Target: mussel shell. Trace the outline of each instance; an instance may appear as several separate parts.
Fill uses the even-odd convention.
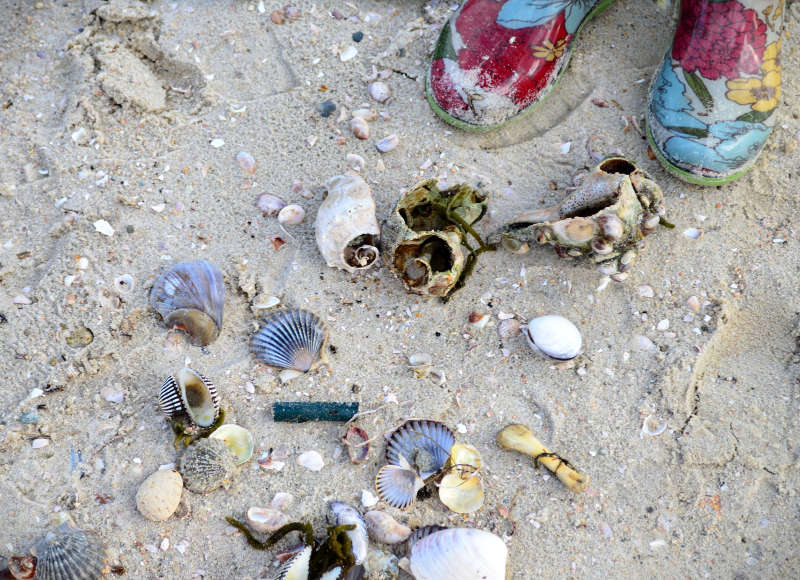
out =
[[[455,440],[453,432],[444,424],[436,421],[428,420],[410,420],[403,424],[391,434],[387,443],[386,456],[387,462],[392,465],[402,465],[401,456],[406,464],[417,470],[421,478],[425,480],[439,472],[445,467]]]
[[[43,539],[38,542],[33,551],[37,559],[35,580],[95,580],[102,577],[106,562],[105,545],[95,533],[74,528],[65,522],[55,530],[47,533]]]
[[[445,578],[457,578],[461,580],[505,580],[508,550],[503,540],[494,534],[480,530],[468,528],[451,528],[434,533],[418,541],[412,548],[409,565],[416,580],[441,580]]]
[[[358,510],[344,502],[334,501],[329,504],[330,517],[336,525],[355,525],[355,529],[345,532],[350,539],[352,546],[352,552],[355,559],[355,564],[362,564],[366,558],[368,549],[368,539],[366,523]]]
[[[308,580],[309,576],[310,561],[312,553],[312,546],[306,546],[293,557],[282,564],[278,569],[272,580]]]
[[[182,413],[187,415],[191,421],[201,427],[208,427],[212,425],[219,415],[219,398],[215,387],[212,382],[203,375],[192,369],[185,367],[176,376],[169,376],[163,381],[159,396],[159,407],[169,418]]]
[[[251,352],[261,361],[274,367],[305,372],[313,369],[325,362],[326,353],[324,351],[328,337],[327,325],[316,315],[303,309],[278,311],[264,319],[261,327],[251,340]]]
[[[191,336],[193,344],[205,347],[217,338],[222,326],[224,302],[224,283],[222,274],[218,267],[205,260],[177,263],[157,278],[151,290],[149,300],[151,305],[162,317],[167,327],[183,330]]]
[[[404,509],[411,505],[416,498],[417,492],[424,486],[424,482],[414,469],[397,465],[385,465],[379,471],[376,477],[375,486],[380,499],[395,508]]]
[[[528,343],[533,350],[541,353],[551,359],[559,361],[566,361],[577,357],[582,351],[582,338],[580,332],[572,322],[560,315],[546,315],[532,319],[523,329]]]
[[[183,478],[184,486],[191,491],[197,493],[208,493],[227,483],[235,468],[235,458],[221,439],[204,438],[197,441],[187,448],[180,460],[179,471]]]

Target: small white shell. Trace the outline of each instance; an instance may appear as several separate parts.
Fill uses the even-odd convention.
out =
[[[371,98],[381,103],[386,102],[392,95],[392,91],[388,84],[381,81],[374,81],[368,85],[367,92]]]
[[[366,120],[361,117],[354,117],[350,122],[350,128],[353,135],[359,139],[365,140],[369,138],[370,134],[370,130],[369,125]]]
[[[229,450],[236,458],[236,465],[243,464],[251,458],[254,450],[254,441],[251,433],[246,429],[238,425],[232,424],[225,424],[216,429],[210,436],[210,438],[219,439],[225,443]]]
[[[264,216],[271,217],[277,216],[282,209],[287,206],[287,203],[279,197],[268,193],[262,193],[256,200],[256,206],[263,212]]]
[[[135,285],[134,279],[128,274],[124,274],[114,279],[114,287],[118,293],[123,294],[128,294],[134,289]]]
[[[461,580],[505,580],[508,550],[501,538],[488,532],[469,528],[454,528],[440,531],[427,536],[418,541],[412,548],[410,559],[410,568],[416,580],[441,580],[445,578],[457,578]]]
[[[559,315],[547,315],[532,319],[523,330],[530,347],[534,350],[554,360],[563,361],[570,360],[578,356],[582,350],[582,337],[576,326],[567,319]]]
[[[376,149],[382,153],[386,153],[391,151],[395,149],[399,144],[399,137],[395,134],[391,134],[381,139],[375,143]]]
[[[314,450],[313,450],[302,453],[296,459],[297,464],[311,471],[318,472],[324,467],[324,461],[320,453]]]
[[[300,224],[304,220],[305,214],[303,207],[297,204],[288,204],[278,212],[278,220],[281,224],[296,225]]]
[[[143,481],[136,494],[136,503],[138,511],[146,518],[153,521],[165,521],[176,511],[181,499],[183,487],[182,477],[174,470],[165,470],[155,471]]]
[[[289,522],[289,517],[277,509],[260,507],[253,506],[246,511],[246,520],[251,529],[257,532],[268,534],[273,532]]]
[[[388,513],[376,510],[366,512],[364,518],[370,537],[377,542],[385,544],[396,544],[404,541],[411,535],[411,528],[400,523]]]

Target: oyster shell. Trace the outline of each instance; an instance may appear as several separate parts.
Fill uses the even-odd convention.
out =
[[[39,580],[58,580],[97,579],[102,577],[106,564],[106,556],[105,547],[98,535],[93,532],[78,529],[65,522],[55,530],[47,532],[43,539],[38,542],[32,550],[32,554],[36,557],[35,572],[34,579]]]
[[[358,510],[344,502],[334,501],[329,503],[329,518],[336,526],[345,525],[355,525],[355,529],[345,532],[350,539],[352,547],[352,553],[355,558],[355,564],[358,565],[364,562],[367,556],[368,548],[368,540],[366,523]]]
[[[452,528],[439,531],[422,538],[413,545],[409,562],[411,570],[416,580],[441,580],[445,578],[457,578],[461,580],[505,580],[508,550],[503,540],[494,534],[480,530],[468,528]]]
[[[246,429],[238,425],[232,424],[225,424],[216,429],[209,437],[222,440],[236,459],[236,464],[239,465],[248,461],[252,456],[254,448],[254,442],[252,434]]]
[[[150,304],[162,317],[167,327],[188,332],[194,345],[205,346],[217,339],[222,326],[224,301],[224,283],[222,274],[218,267],[205,260],[176,263],[157,278],[150,292],[149,299]]]
[[[523,328],[524,334],[529,345],[533,350],[542,354],[546,357],[556,361],[568,361],[578,356],[582,351],[582,338],[580,332],[572,322],[560,315],[546,315],[531,319]]]
[[[328,337],[328,331],[324,322],[317,316],[309,311],[299,309],[278,311],[265,318],[261,327],[251,340],[251,352],[261,361],[271,366],[283,369],[305,372],[327,363],[325,348]]]
[[[366,269],[374,265],[379,255],[377,247],[380,231],[375,214],[375,203],[368,185],[362,178],[354,175],[342,175],[331,178],[327,183],[328,194],[320,206],[315,223],[315,234],[318,247],[328,266],[343,269],[349,272]]]
[[[428,420],[410,420],[399,427],[391,434],[387,442],[386,459],[388,464],[404,467],[409,467],[416,470],[421,478],[425,480],[441,471],[446,465],[455,440],[453,432],[444,424],[436,421]]]
[[[159,407],[169,417],[185,414],[195,424],[201,427],[210,427],[219,415],[219,400],[216,388],[211,381],[201,374],[191,368],[185,367],[176,376],[170,375],[163,381],[159,395]]]
[[[194,493],[208,493],[223,485],[227,484],[235,468],[235,458],[223,441],[219,439],[204,438],[199,440],[188,447],[180,459],[179,470],[183,478],[185,487]]]

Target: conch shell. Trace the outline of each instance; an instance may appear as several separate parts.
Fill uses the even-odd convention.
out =
[[[375,263],[379,255],[377,246],[380,230],[375,213],[375,203],[368,185],[362,178],[354,175],[340,175],[330,179],[327,183],[328,195],[319,208],[315,224],[316,240],[320,251],[328,266],[343,269],[349,272],[367,269]]]

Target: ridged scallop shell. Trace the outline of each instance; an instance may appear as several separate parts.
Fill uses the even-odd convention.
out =
[[[363,563],[366,558],[368,549],[368,539],[366,523],[358,510],[344,502],[334,501],[328,505],[330,512],[331,518],[335,523],[335,525],[356,525],[355,529],[346,532],[352,544],[352,551],[356,565]]]
[[[416,529],[412,532],[408,539],[408,545],[409,555],[414,545],[422,539],[430,535],[439,531],[449,529],[447,526],[433,525],[426,525],[428,526],[423,526]]]
[[[364,517],[368,532],[370,537],[377,542],[385,544],[396,544],[404,541],[411,535],[411,529],[407,526],[403,525],[388,513],[376,510],[372,510],[367,512]]]
[[[309,575],[310,561],[312,553],[312,546],[306,546],[292,558],[281,565],[271,580],[308,580]]]
[[[146,518],[153,521],[165,521],[175,512],[179,505],[183,489],[183,482],[181,476],[174,470],[159,470],[147,477],[140,486],[136,495],[136,503],[138,511]]]
[[[65,522],[55,530],[47,533],[43,539],[39,541],[32,551],[37,559],[34,580],[95,580],[101,578],[106,564],[106,554],[104,544],[95,533],[74,528]]]
[[[534,350],[553,360],[562,361],[570,360],[578,356],[582,350],[582,338],[580,332],[572,322],[560,315],[547,315],[532,319],[523,329],[529,346]]]
[[[201,427],[210,427],[217,418],[219,413],[219,398],[215,387],[211,381],[201,374],[191,368],[185,367],[177,374],[177,378],[171,375],[164,380],[159,395],[159,408],[169,417],[185,413],[193,422]]]
[[[408,466],[390,465],[385,465],[379,471],[376,477],[375,485],[379,498],[394,508],[405,509],[413,503],[419,490],[424,486],[424,482],[416,472]]]
[[[389,464],[402,466],[401,457],[405,460],[406,464],[417,470],[421,478],[425,480],[439,472],[445,467],[455,440],[453,432],[444,424],[436,421],[428,420],[410,420],[403,424],[391,434],[387,443],[386,459]]]
[[[279,368],[307,372],[327,362],[325,348],[328,337],[328,331],[324,322],[318,316],[308,311],[299,309],[297,310],[282,310],[265,318],[261,327],[251,340],[251,350],[258,359],[268,365]]]
[[[188,447],[181,458],[179,468],[186,488],[196,493],[208,493],[227,483],[235,468],[235,458],[221,439],[204,438],[199,440]]]
[[[224,302],[224,283],[222,274],[218,267],[205,260],[177,263],[157,278],[151,290],[149,300],[151,305],[162,317],[167,327],[186,331],[192,338],[193,345],[206,346],[217,338],[222,327]]]
[[[209,437],[222,440],[236,459],[236,464],[239,465],[245,463],[252,457],[254,448],[254,442],[252,434],[246,429],[238,425],[232,424],[225,424],[216,429]]]
[[[458,578],[458,580],[505,580],[508,550],[503,540],[494,534],[480,530],[468,528],[451,528],[434,533],[418,541],[412,548],[409,565],[416,580],[441,580],[447,578]]]

